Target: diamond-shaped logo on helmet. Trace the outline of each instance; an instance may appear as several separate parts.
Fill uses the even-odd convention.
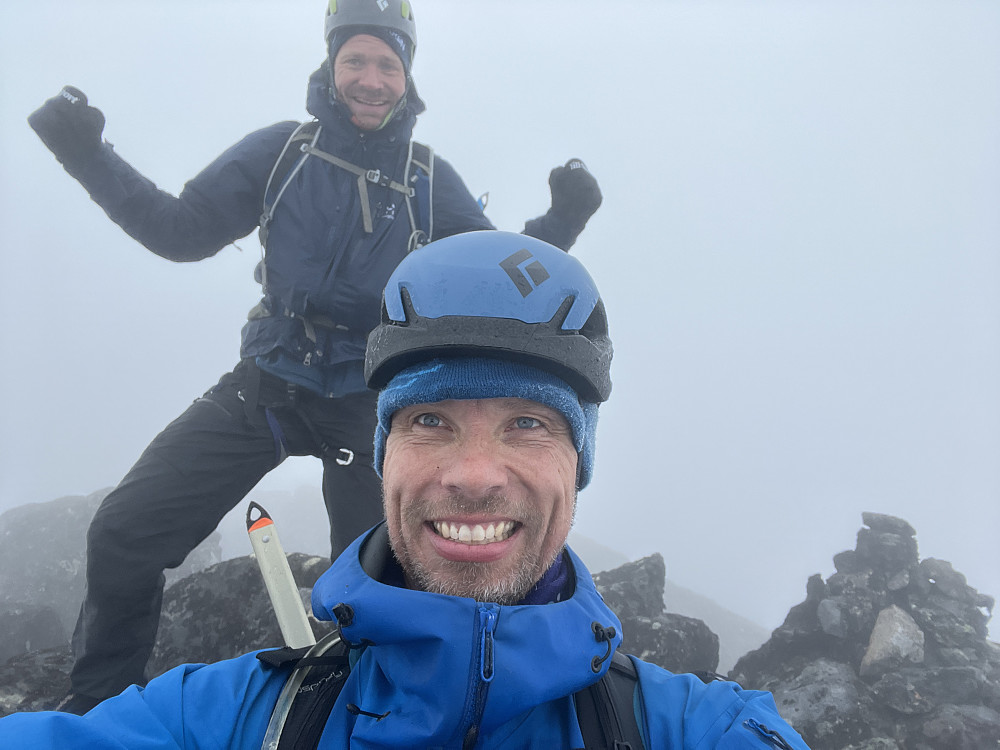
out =
[[[540,261],[534,259],[531,253],[525,249],[521,249],[503,260],[499,264],[511,279],[522,296],[526,297],[551,276]]]

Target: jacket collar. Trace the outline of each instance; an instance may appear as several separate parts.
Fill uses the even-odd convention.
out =
[[[340,617],[341,633],[350,644],[366,646],[353,669],[362,675],[353,688],[367,710],[400,712],[394,721],[402,726],[405,716],[420,717],[409,730],[436,742],[449,740],[465,720],[455,708],[464,705],[482,670],[484,616],[495,623],[489,647],[493,657],[491,676],[478,722],[482,732],[489,732],[542,704],[568,696],[601,678],[610,663],[609,655],[621,642],[621,622],[603,603],[583,562],[567,547],[564,555],[575,587],[570,598],[549,604],[502,606],[392,586],[394,564],[384,522],[356,541],[320,578],[313,590],[313,611],[320,620],[335,620],[349,610],[349,618]],[[609,642],[595,638],[593,623],[615,628],[616,634]]]

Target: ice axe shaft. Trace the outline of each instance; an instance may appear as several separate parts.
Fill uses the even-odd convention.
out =
[[[285,554],[280,542],[274,522],[264,508],[255,502],[250,502],[246,518],[248,535],[283,637],[287,646],[297,648],[311,646],[316,642]]]

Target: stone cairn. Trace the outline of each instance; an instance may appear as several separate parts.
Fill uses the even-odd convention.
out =
[[[995,601],[968,585],[964,576],[942,559],[919,559],[914,529],[903,519],[865,512],[855,548],[834,556],[835,574],[824,581],[818,573],[808,579],[805,601],[794,607],[764,645],[739,659],[729,677],[746,687],[771,690],[781,713],[816,750],[981,750],[1000,747],[1000,646],[987,640],[987,626]]]

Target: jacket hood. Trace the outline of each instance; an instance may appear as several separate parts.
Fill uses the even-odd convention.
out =
[[[377,131],[363,131],[351,122],[349,109],[332,95],[332,78],[328,60],[324,60],[320,67],[310,75],[307,92],[306,110],[326,127],[351,128],[356,133],[384,133],[388,135],[398,135],[404,132],[408,138],[418,115],[426,109],[426,105],[417,93],[411,77],[408,82],[404,105],[385,126]]]
[[[343,692],[362,709],[378,713],[393,712],[378,726],[378,746],[392,746],[437,745],[452,746],[474,724],[482,736],[495,732],[506,723],[542,705],[574,693],[600,679],[610,664],[609,654],[621,643],[621,621],[605,606],[581,560],[568,547],[564,553],[576,586],[570,598],[549,604],[504,606],[403,588],[378,580],[394,566],[384,522],[353,544],[316,583],[312,597],[314,614],[320,619],[339,621],[343,638],[357,646],[364,644]],[[609,640],[598,640],[592,624],[615,628],[616,635]],[[366,731],[359,721],[354,734]]]

